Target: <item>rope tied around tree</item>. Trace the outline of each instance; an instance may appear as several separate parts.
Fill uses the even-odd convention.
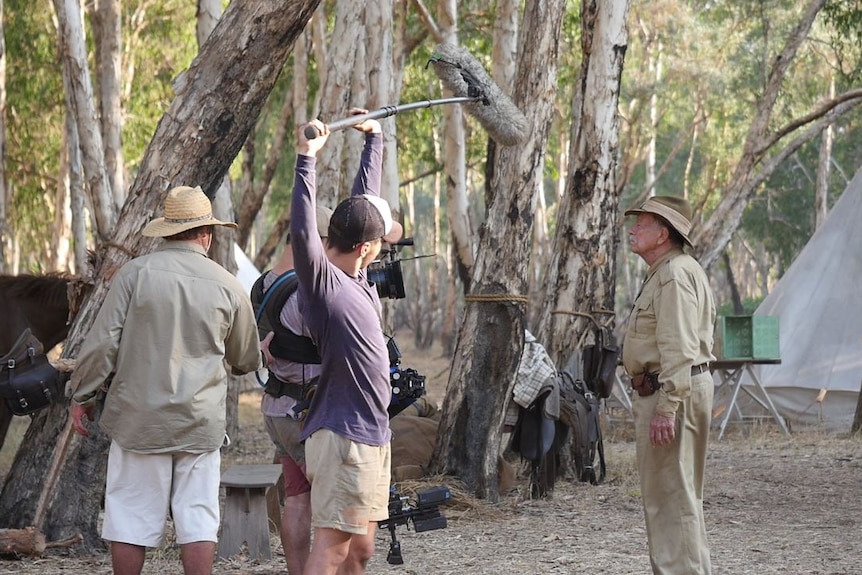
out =
[[[526,305],[529,301],[528,296],[513,294],[467,294],[464,301],[471,302],[500,303],[514,303]]]

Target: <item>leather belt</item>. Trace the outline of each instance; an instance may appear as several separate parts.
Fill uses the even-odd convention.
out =
[[[691,376],[695,376],[705,372],[709,370],[709,363],[702,363],[702,364],[691,367]]]

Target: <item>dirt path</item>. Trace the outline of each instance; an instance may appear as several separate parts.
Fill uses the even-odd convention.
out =
[[[850,438],[814,431],[796,431],[790,436],[781,435],[771,426],[741,429],[732,425],[721,442],[713,441],[708,461],[705,507],[714,571],[717,575],[813,574],[830,575],[862,573],[862,446],[862,438]],[[413,575],[478,574],[498,575],[565,574],[648,574],[650,569],[629,423],[611,424],[607,443],[608,481],[600,486],[560,482],[550,499],[535,501],[524,499],[525,483],[494,505],[458,499],[444,511],[449,520],[449,528],[417,534],[399,526],[404,565],[387,565],[388,533],[378,533],[377,551],[368,567],[368,574]],[[0,560],[0,575],[111,574],[109,557],[105,554],[82,556],[54,549],[41,559]],[[224,468],[233,463],[268,463],[273,452],[258,412],[259,399],[252,394],[244,394],[240,405],[242,436],[223,462]],[[415,352],[407,336],[398,339],[408,366],[427,376],[430,398],[441,402],[449,371],[438,350]],[[277,557],[263,564],[240,557],[217,563],[214,574],[271,574],[287,572],[277,536],[270,542]],[[177,548],[170,543],[148,554],[145,574],[172,575],[181,573]]]
[[[722,442],[713,442],[708,464],[708,482],[705,504],[714,570],[718,574],[859,574],[862,555],[862,440],[816,432],[796,432],[789,438],[766,428],[746,434],[730,431]],[[607,441],[609,480],[602,486],[560,483],[549,500],[524,500],[522,486],[495,505],[458,501],[448,510],[449,528],[417,534],[400,527],[397,533],[402,545],[403,566],[387,565],[388,533],[378,533],[378,550],[368,568],[368,574],[568,574],[572,573],[647,574],[649,566],[637,480],[634,468],[634,446],[629,438]],[[80,573],[96,574],[110,573],[108,556],[75,557],[55,550],[40,559],[0,560],[0,574],[36,575]],[[284,564],[278,539],[272,539],[277,558],[264,564],[239,558],[217,564],[215,574],[283,573]],[[149,553],[145,573],[181,574],[174,546]],[[245,428],[248,438],[231,457],[238,461],[261,461],[261,448],[269,453],[262,430]]]

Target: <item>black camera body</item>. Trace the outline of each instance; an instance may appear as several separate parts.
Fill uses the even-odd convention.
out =
[[[451,501],[451,492],[445,484],[417,492],[415,502],[411,502],[408,497],[402,497],[393,485],[390,491],[390,497],[388,506],[389,518],[383,521],[378,522],[379,528],[390,530],[391,540],[390,547],[387,557],[387,562],[394,565],[403,564],[400,545],[396,537],[395,530],[398,525],[408,526],[412,522],[415,533],[447,528],[447,519],[440,511],[439,507]]]
[[[397,299],[402,299],[406,297],[403,276],[399,259],[385,262],[377,262],[370,265],[367,273],[369,281],[374,283],[380,298]]]
[[[414,246],[414,238],[405,238],[393,244],[386,250],[381,251],[380,259],[372,263],[367,270],[367,278],[375,285],[379,298],[384,299],[402,299],[406,297],[403,274],[401,267],[401,260],[397,259],[398,249],[405,246]]]

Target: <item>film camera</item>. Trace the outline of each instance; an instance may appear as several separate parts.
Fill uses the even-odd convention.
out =
[[[433,487],[417,492],[415,501],[400,495],[394,484],[390,489],[390,497],[388,507],[389,515],[388,519],[378,522],[379,528],[389,530],[391,538],[387,559],[388,563],[394,565],[403,564],[400,542],[396,538],[396,526],[405,524],[408,528],[411,521],[416,533],[446,528],[447,524],[446,517],[440,512],[439,507],[451,501],[451,493],[448,487],[444,485]]]
[[[398,249],[405,246],[414,246],[414,241],[412,237],[407,237],[391,245],[388,249],[381,251],[380,259],[372,263],[368,268],[367,274],[370,281],[375,284],[379,297],[391,299],[402,299],[406,297],[403,274],[401,267],[401,260],[397,259]]]
[[[390,382],[392,389],[392,398],[388,410],[390,418],[398,414],[426,393],[425,383],[426,377],[420,374],[414,369],[408,368],[402,369],[400,365],[402,354],[394,338],[389,338],[387,343],[390,365]]]

